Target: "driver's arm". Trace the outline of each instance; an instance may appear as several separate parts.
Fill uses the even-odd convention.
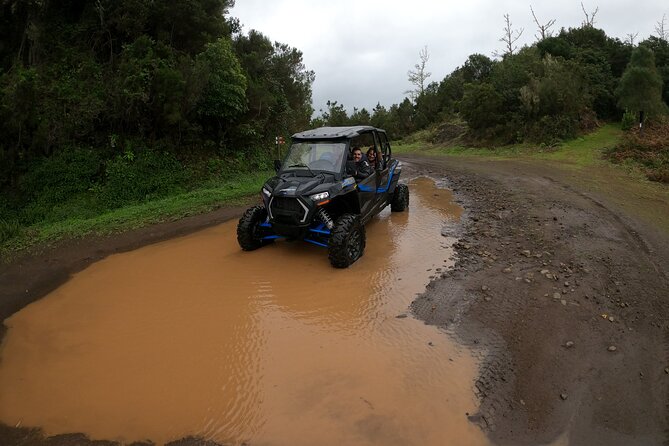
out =
[[[354,176],[355,176],[356,179],[363,179],[369,177],[373,172],[373,170],[370,164],[365,160],[362,161],[358,163],[357,164],[357,170]]]

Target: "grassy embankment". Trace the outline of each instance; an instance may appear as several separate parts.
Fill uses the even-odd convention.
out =
[[[591,133],[569,141],[564,142],[555,147],[549,147],[526,144],[522,144],[492,148],[472,148],[458,145],[450,146],[427,143],[421,140],[421,134],[416,134],[414,140],[408,143],[396,142],[393,146],[393,151],[398,154],[407,153],[423,154],[433,156],[463,156],[499,159],[524,159],[547,160],[561,162],[567,165],[584,167],[606,162],[601,159],[604,151],[616,145],[623,134],[618,125],[608,124]]]
[[[26,227],[9,228],[13,235],[0,240],[0,256],[8,258],[17,252],[38,245],[44,245],[65,238],[76,238],[91,234],[111,234],[162,222],[174,220],[188,216],[208,212],[225,205],[236,205],[244,203],[248,198],[257,194],[262,184],[273,172],[261,171],[237,175],[191,191],[103,212],[97,215],[69,218],[52,222],[40,223]]]

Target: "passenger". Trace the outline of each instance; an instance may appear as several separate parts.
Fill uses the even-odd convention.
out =
[[[372,168],[368,162],[363,159],[363,155],[361,149],[356,146],[353,150],[354,172],[348,172],[358,180],[364,179],[370,176],[374,172]]]
[[[379,168],[379,163],[377,157],[377,153],[374,147],[370,147],[367,152],[366,154],[367,156],[367,160],[371,167],[375,170]]]

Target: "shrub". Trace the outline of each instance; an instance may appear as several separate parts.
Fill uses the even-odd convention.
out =
[[[527,132],[529,139],[535,142],[542,142],[551,145],[565,139],[572,138],[576,135],[576,123],[571,117],[562,115],[556,116],[543,116],[539,121],[532,124]]]
[[[633,128],[627,131],[618,145],[607,153],[607,157],[614,162],[619,162],[630,161],[640,166],[650,180],[669,183],[669,120],[666,119],[649,123],[641,134],[637,128]]]
[[[0,245],[11,239],[17,236],[21,233],[21,227],[20,223],[16,220],[8,220],[0,219]]]
[[[101,170],[101,160],[97,152],[91,149],[83,148],[67,148],[51,157],[38,160],[29,164],[27,173],[21,177],[19,184],[19,191],[21,202],[25,204],[19,211],[21,221],[27,224],[43,221],[50,214],[53,207],[64,203],[88,192],[99,178]]]
[[[636,125],[637,117],[635,113],[628,110],[627,109],[623,115],[621,125],[622,130],[627,131],[632,129]]]
[[[57,201],[79,192],[88,190],[100,172],[101,160],[97,153],[93,149],[73,148],[68,148],[49,158],[45,158],[35,161],[29,170],[20,180],[20,191],[24,197],[29,199],[47,196],[53,201]]]
[[[106,163],[105,176],[105,181],[101,189],[101,198],[108,207],[113,208],[157,198],[184,191],[189,180],[188,172],[178,160],[169,152],[154,151],[148,150],[137,153],[127,150],[124,154],[116,157]]]

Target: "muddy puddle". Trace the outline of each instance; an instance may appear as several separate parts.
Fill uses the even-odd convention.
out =
[[[150,440],[159,444],[193,435],[226,444],[279,445],[377,444],[474,445],[487,443],[479,428],[468,422],[465,413],[478,410],[472,387],[478,366],[472,356],[440,331],[405,315],[410,302],[439,270],[449,267],[452,241],[440,235],[442,224],[459,219],[461,209],[453,204],[451,194],[426,177],[412,180],[410,212],[392,214],[386,210],[367,225],[367,247],[364,257],[347,270],[331,269],[324,249],[304,243],[279,242],[250,253],[242,252],[236,242],[234,221],[195,234],[110,257],[87,268],[50,295],[15,314],[5,322],[9,328],[0,353],[0,420],[11,426],[40,426],[48,435],[82,431],[94,439],[130,441]]]

